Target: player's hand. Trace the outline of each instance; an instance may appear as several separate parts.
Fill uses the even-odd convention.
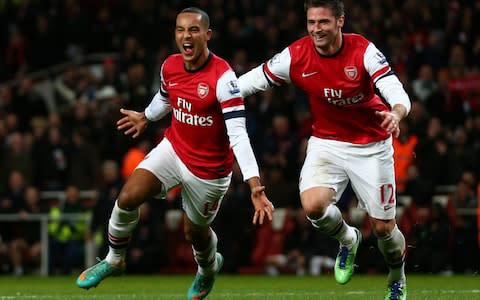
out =
[[[387,111],[375,111],[376,115],[380,117],[382,120],[381,127],[385,129],[387,133],[391,134],[396,138],[398,138],[400,131],[399,124],[401,119],[400,118],[396,113]]]
[[[117,121],[117,129],[124,132],[125,135],[132,135],[133,138],[137,138],[146,128],[148,124],[148,120],[145,116],[144,112],[140,112],[128,110],[122,108],[120,111],[124,115],[121,119]]]
[[[274,207],[272,203],[270,202],[265,194],[265,186],[257,186],[251,189],[251,197],[254,207],[255,211],[252,222],[255,226],[256,224],[262,225],[265,219],[265,215],[269,221],[272,221],[272,214]]]

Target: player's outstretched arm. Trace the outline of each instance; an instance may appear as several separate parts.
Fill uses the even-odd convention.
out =
[[[397,138],[399,137],[400,131],[399,124],[402,119],[407,115],[407,109],[401,104],[396,104],[393,108],[391,112],[385,111],[376,111],[376,115],[380,117],[382,120],[381,126],[390,134]]]
[[[259,177],[253,177],[247,180],[251,190],[251,199],[254,206],[255,212],[253,218],[252,223],[256,225],[257,224],[262,225],[266,216],[270,222],[272,219],[272,214],[274,207],[267,197],[265,193],[265,186],[262,186],[260,183]]]
[[[120,111],[124,116],[119,120],[117,122],[117,129],[124,132],[125,135],[132,135],[133,138],[137,138],[140,134],[144,132],[148,125],[149,121],[146,117],[144,112],[139,112],[131,110],[127,110],[122,108]]]

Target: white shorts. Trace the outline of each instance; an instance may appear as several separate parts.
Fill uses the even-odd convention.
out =
[[[308,142],[306,158],[300,174],[299,187],[301,192],[313,187],[327,187],[335,190],[334,203],[339,199],[350,181],[359,202],[359,207],[365,210],[371,217],[384,220],[389,220],[395,218],[396,192],[392,142],[391,137],[383,141],[362,145],[311,137]]]
[[[182,206],[188,217],[194,223],[202,226],[211,224],[216,215],[222,200],[230,184],[232,174],[222,178],[210,180],[200,178],[194,175],[185,165],[176,154],[170,142],[165,137],[155,148],[150,151],[142,162],[136,167],[150,171],[163,183],[163,193],[178,185],[182,185]]]

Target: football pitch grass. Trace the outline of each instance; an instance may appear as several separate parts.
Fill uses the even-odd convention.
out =
[[[126,275],[120,277],[108,278],[97,287],[86,291],[75,286],[75,277],[12,277],[6,276],[0,277],[0,300],[13,299],[59,299],[63,300],[74,299],[123,299],[127,300],[162,299],[170,300],[177,299],[186,299],[186,292],[194,276],[134,276]],[[354,275],[350,283],[344,286],[336,284],[332,276],[328,275],[317,277],[307,276],[303,277],[287,276],[271,277],[263,276],[238,276],[222,274],[217,278],[215,286],[208,299],[213,300],[233,299],[237,300],[258,299],[302,299],[384,299],[386,276]],[[408,299],[412,300],[419,299],[445,300],[458,299],[480,299],[480,276],[454,276],[450,277],[411,275],[408,278]]]

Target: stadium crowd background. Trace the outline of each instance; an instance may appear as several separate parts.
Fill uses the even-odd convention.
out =
[[[158,70],[164,58],[175,50],[173,34],[176,13],[185,6],[196,5],[209,13],[213,32],[210,50],[228,59],[238,76],[262,62],[306,32],[302,1],[216,0],[212,1],[148,0],[0,0],[0,214],[19,214],[17,223],[0,221],[0,273],[17,275],[36,271],[40,253],[38,224],[21,221],[27,213],[45,213],[55,216],[64,212],[93,215],[91,228],[69,221],[52,221],[49,225],[51,274],[70,273],[83,267],[83,239],[94,239],[104,252],[103,228],[122,183],[145,153],[160,140],[168,120],[153,124],[140,140],[132,140],[115,130],[120,107],[143,110],[159,87]],[[480,168],[480,1],[345,0],[347,18],[344,32],[356,32],[367,36],[387,57],[411,97],[413,110],[401,126],[402,134],[395,142],[399,214],[398,220],[409,246],[407,265],[410,272],[442,273],[475,273],[479,271],[478,195]],[[319,274],[323,266],[328,271],[337,246],[329,239],[312,232],[301,211],[297,187],[297,179],[310,129],[308,106],[304,94],[292,87],[282,87],[247,98],[248,128],[270,198],[279,212],[272,225],[252,228],[248,190],[236,169],[233,182],[214,225],[220,241],[219,248],[226,258],[225,272]],[[176,213],[180,207],[179,191],[171,191],[165,201],[154,199],[146,204],[129,252],[129,273],[191,272],[194,266],[190,247],[184,243]],[[364,239],[357,261],[359,272],[384,272],[383,262],[375,260],[375,242],[361,213],[354,208],[356,200],[350,189],[339,204],[348,220],[362,228]],[[276,259],[276,254],[286,254],[288,264]]]

